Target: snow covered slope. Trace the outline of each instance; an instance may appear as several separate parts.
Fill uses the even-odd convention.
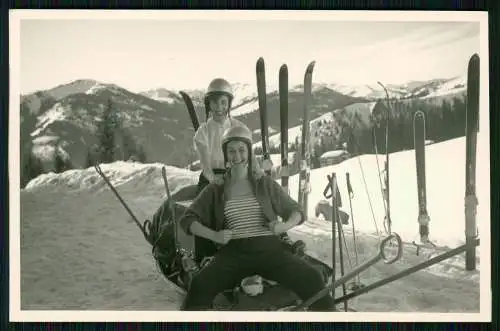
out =
[[[178,310],[183,295],[171,284],[162,281],[154,266],[150,253],[150,248],[125,210],[93,168],[82,170],[71,170],[61,174],[45,174],[32,181],[21,193],[21,304],[23,309]],[[394,312],[479,312],[479,256],[477,272],[464,272],[464,257],[460,255],[349,301],[349,305],[359,311]],[[292,238],[305,240],[310,254],[331,265],[331,224],[314,216],[314,205],[321,200],[327,174],[337,172],[343,204],[342,209],[349,213],[349,202],[345,186],[345,172],[349,171],[354,191],[353,214],[358,233],[356,237],[360,261],[365,261],[377,253],[378,238],[366,194],[358,161],[362,163],[380,235],[384,236],[382,225],[383,211],[374,155],[367,155],[333,166],[312,171],[312,189],[307,223],[290,231]],[[464,221],[463,216],[464,138],[428,146],[427,177],[431,238],[441,245],[455,246],[463,242]],[[128,162],[101,165],[102,169],[140,220],[151,217],[166,196],[160,172],[163,164],[143,164]],[[412,240],[418,232],[413,151],[391,154],[391,193],[393,228],[406,241]],[[369,284],[421,262],[429,257],[429,252],[416,256],[414,247],[405,245],[403,258],[394,265],[377,264],[360,275],[363,284]],[[187,185],[196,183],[198,172],[167,166],[167,175],[173,193]],[[478,225],[489,222],[488,176],[478,173]],[[345,270],[349,270],[354,262],[351,224],[345,226],[347,250]],[[484,161],[488,148],[480,145],[478,153],[478,164]],[[296,198],[297,176],[293,176],[290,183],[292,196]]]

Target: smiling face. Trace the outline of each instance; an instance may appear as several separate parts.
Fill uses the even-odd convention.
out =
[[[236,141],[231,141],[227,144],[227,148],[226,152],[227,156],[227,160],[230,164],[231,167],[245,167],[248,163],[248,148],[245,142],[234,140]]]
[[[229,109],[229,97],[226,95],[215,95],[212,97],[210,97],[209,101],[209,105],[213,118],[216,122],[222,122],[226,117],[228,113]]]

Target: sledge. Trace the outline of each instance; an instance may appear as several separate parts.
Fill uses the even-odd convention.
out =
[[[152,255],[158,270],[164,278],[184,293],[188,290],[190,281],[206,264],[211,259],[218,248],[215,244],[207,245],[207,240],[186,234],[178,222],[195,197],[188,198],[187,192],[196,192],[196,186],[186,186],[172,196],[170,192],[166,178],[165,167],[163,167],[162,172],[168,196],[154,214],[151,220],[146,220],[142,225],[103,172],[98,164],[94,166],[96,170],[128,212],[143,234],[146,240],[152,246]],[[271,280],[255,275],[241,280],[241,283],[233,288],[229,288],[217,295],[213,303],[213,310],[252,311],[269,311],[290,310],[302,302],[293,291]],[[307,254],[304,241],[298,240],[294,242],[286,234],[280,236],[284,247],[300,258],[304,259],[320,272],[324,279],[325,287],[331,283],[332,275],[332,268],[323,262]],[[249,281],[257,283],[242,286],[242,283]],[[256,288],[261,291],[252,292]],[[200,245],[204,249],[197,249]]]
[[[204,239],[186,234],[179,225],[179,220],[191,203],[193,199],[179,200],[167,196],[167,198],[152,217],[150,232],[150,239],[153,244],[153,255],[157,268],[166,280],[174,284],[185,293],[189,287],[190,280],[211,260],[219,247]],[[240,284],[221,293],[214,299],[213,306],[215,310],[252,311],[267,311],[286,310],[299,304],[301,300],[294,292],[272,280],[264,279],[258,275],[240,280]],[[283,247],[299,257],[305,260],[319,271],[324,277],[325,286],[330,282],[332,274],[332,268],[323,262],[309,255],[305,250],[305,243],[300,240],[293,242],[286,234],[279,237],[283,243]],[[251,293],[252,286],[241,286],[241,282],[254,281],[256,287],[259,291]],[[202,245],[204,249],[197,249],[197,245]]]

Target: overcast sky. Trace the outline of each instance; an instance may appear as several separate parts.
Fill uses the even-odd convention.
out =
[[[211,79],[220,76],[235,82],[255,84],[255,64],[258,57],[263,56],[266,62],[266,78],[270,85],[277,85],[279,66],[288,63],[290,84],[301,83],[307,63],[316,59],[313,81],[346,84],[376,84],[377,79],[385,83],[402,83],[412,80],[453,77],[464,73],[470,56],[479,50],[479,22],[354,22],[298,20],[288,21],[254,20],[232,21],[168,20],[88,20],[22,20],[20,26],[20,87],[23,94],[49,88],[78,79],[91,79],[116,84],[136,92],[159,87],[176,89],[205,88]]]

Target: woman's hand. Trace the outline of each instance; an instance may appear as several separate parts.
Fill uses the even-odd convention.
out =
[[[217,185],[222,185],[224,184],[224,180],[223,175],[217,174],[219,175],[217,175],[212,172],[210,175],[206,176],[209,178],[207,178],[210,183],[213,183]]]
[[[222,230],[215,233],[213,237],[213,241],[219,244],[225,245],[226,244],[231,240],[232,236],[232,231],[230,230]]]
[[[212,183],[214,183],[218,185],[222,185],[224,184],[224,180],[222,176],[223,175],[215,175],[214,180],[213,178]]]
[[[286,232],[291,228],[289,225],[289,224],[276,220],[269,223],[269,229],[276,235],[278,235]]]

